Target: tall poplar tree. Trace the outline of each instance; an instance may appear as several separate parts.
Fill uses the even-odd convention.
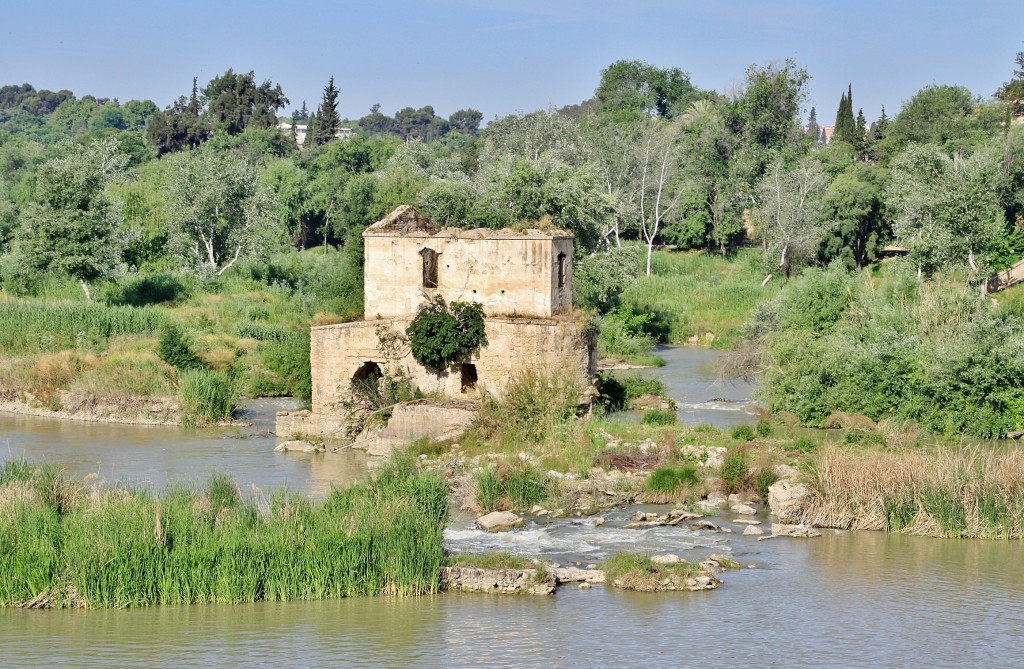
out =
[[[335,139],[337,132],[340,127],[340,119],[337,109],[337,100],[339,92],[334,83],[333,75],[324,90],[322,102],[314,116],[310,121],[305,142],[308,146],[313,147],[325,144]]]

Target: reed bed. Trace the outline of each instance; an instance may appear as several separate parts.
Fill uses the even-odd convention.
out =
[[[444,556],[441,537],[448,511],[443,481],[417,472],[410,458],[385,465],[371,481],[334,491],[323,501],[281,491],[270,497],[243,498],[230,478],[214,477],[205,488],[179,487],[159,494],[128,488],[84,488],[47,467],[34,467],[22,461],[11,461],[0,467],[0,605],[39,607],[128,607],[172,603],[278,601],[368,595],[416,595],[437,592]]]
[[[938,447],[931,451],[852,451],[829,445],[821,449],[810,461],[810,486],[812,494],[802,520],[823,527],[870,529],[919,535],[951,537],[1020,538],[1024,535],[1024,451],[1017,449],[987,450],[976,446]]]
[[[92,345],[116,336],[155,332],[164,322],[164,316],[157,309],[146,307],[110,306],[98,303],[54,303],[32,300],[2,300],[0,304],[0,351],[17,352],[49,352]]]

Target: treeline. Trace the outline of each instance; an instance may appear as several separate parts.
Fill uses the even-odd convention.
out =
[[[753,240],[763,249],[767,272],[791,274],[802,266],[840,261],[852,268],[870,263],[887,243],[903,245],[922,274],[962,266],[978,279],[1024,255],[1024,135],[1014,119],[1020,70],[995,99],[983,100],[960,86],[930,86],[917,93],[891,120],[884,113],[868,127],[861,109],[854,118],[853,88],[842,93],[832,141],[825,145],[814,109],[806,126],[802,119],[808,73],[793,62],[748,69],[739,91],[728,96],[694,86],[688,72],[622,60],[604,70],[594,96],[580,105],[496,118],[480,131],[481,113],[465,108],[444,120],[430,106],[401,109],[391,118],[377,107],[353,124],[337,116],[338,90],[331,79],[316,110],[301,108],[288,119],[277,115],[289,102],[280,85],[232,70],[192,89],[162,111],[149,101],[126,102],[9,85],[0,91],[0,243],[3,253],[0,274],[9,292],[32,291],[39,273],[63,273],[87,284],[123,271],[187,269],[217,274],[289,247],[333,245],[359,251],[359,231],[400,204],[411,203],[446,225],[500,227],[550,216],[555,225],[574,231],[581,260],[636,239],[646,247],[649,274],[651,249],[663,244],[726,253]],[[308,126],[307,142],[300,150],[291,129],[302,121]],[[356,137],[338,140],[337,128],[352,126]]]

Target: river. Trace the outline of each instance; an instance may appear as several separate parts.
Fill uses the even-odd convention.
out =
[[[621,549],[676,554],[692,560],[723,552],[751,569],[723,572],[724,584],[716,591],[697,593],[626,593],[601,586],[585,591],[566,585],[553,597],[445,594],[411,599],[357,598],[336,601],[154,607],[135,610],[42,611],[0,610],[0,666],[142,667],[177,666],[314,667],[462,667],[895,666],[1015,666],[1024,640],[1019,604],[1024,598],[1021,542],[929,539],[870,532],[825,532],[821,538],[755,541],[726,513],[716,519],[730,534],[680,528],[621,529],[632,509],[608,512],[600,528],[591,519],[533,520],[517,532],[493,535],[472,529],[472,517],[457,514],[446,533],[446,543],[455,551],[498,549],[570,563],[591,563]],[[200,432],[161,427],[106,426],[0,415],[0,430],[11,454],[66,463],[70,472],[159,486],[169,481],[203,479],[212,471],[228,471],[244,486],[287,487],[319,495],[336,480],[351,480],[364,470],[357,454],[317,456],[273,453],[269,425],[281,401],[261,401],[250,406],[252,427]],[[671,349],[661,353],[670,363],[661,371],[685,421],[729,425],[752,420],[748,386],[719,385],[712,366],[717,353],[699,349]]]

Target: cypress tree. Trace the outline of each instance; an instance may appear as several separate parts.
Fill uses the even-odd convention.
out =
[[[852,145],[856,146],[856,128],[853,111],[852,102],[852,85],[848,85],[848,93],[842,96],[836,119],[835,128],[833,136],[833,140],[842,141]]]
[[[315,114],[315,118],[311,118],[308,128],[306,142],[311,147],[322,145],[334,140],[340,125],[340,118],[337,111],[337,99],[339,91],[334,84],[333,75],[324,90],[322,102]]]

